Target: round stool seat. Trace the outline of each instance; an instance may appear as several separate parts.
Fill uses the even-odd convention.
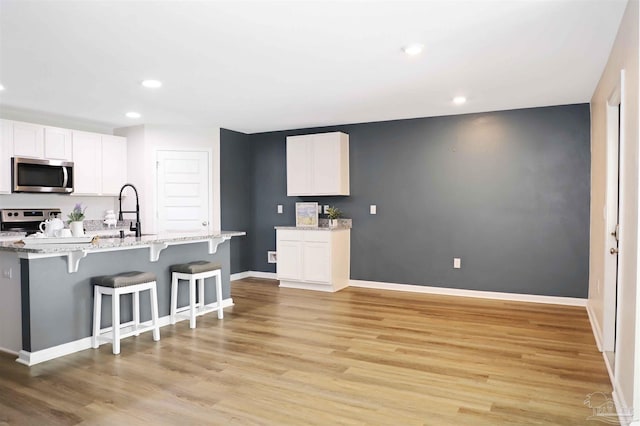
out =
[[[221,269],[220,265],[211,262],[205,261],[195,261],[188,263],[180,264],[176,264],[171,266],[171,272],[176,272],[186,274],[195,274],[217,270]]]
[[[156,274],[150,272],[131,271],[113,275],[93,277],[92,282],[96,285],[104,287],[115,288],[125,287],[149,282],[156,281]]]

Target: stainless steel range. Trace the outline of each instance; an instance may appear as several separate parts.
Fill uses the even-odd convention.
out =
[[[38,232],[40,223],[48,219],[55,217],[60,217],[61,213],[61,209],[2,209],[0,212],[0,231],[26,232],[29,235]]]

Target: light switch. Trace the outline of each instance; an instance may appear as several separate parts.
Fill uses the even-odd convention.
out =
[[[375,205],[370,205],[370,214],[373,215],[377,214],[377,206]]]
[[[461,259],[459,258],[454,258],[454,263],[453,265],[454,269],[460,269],[461,267]]]
[[[283,205],[277,205],[277,212],[278,214],[282,214],[283,212]]]

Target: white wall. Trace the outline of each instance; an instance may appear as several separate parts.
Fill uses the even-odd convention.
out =
[[[603,293],[600,287],[604,281],[604,252],[608,249],[605,238],[606,232],[603,214],[606,192],[606,109],[607,101],[618,84],[621,69],[625,71],[625,86],[622,93],[623,113],[622,143],[625,148],[621,160],[621,197],[625,203],[621,218],[621,235],[619,260],[622,266],[620,270],[618,307],[619,313],[614,380],[614,397],[627,408],[635,406],[636,417],[640,416],[640,375],[636,369],[636,355],[640,339],[636,339],[636,315],[639,305],[636,301],[638,277],[638,236],[639,151],[638,147],[639,107],[638,64],[640,43],[639,36],[640,18],[638,0],[630,0],[628,5],[609,59],[591,101],[592,125],[591,145],[592,149],[592,171],[590,249],[589,309],[596,326],[603,330]]]
[[[116,129],[115,134],[127,137],[128,145],[128,172],[129,180],[139,190],[143,232],[156,232],[156,170],[155,166],[156,158],[156,152],[160,150],[205,150],[212,151],[210,196],[212,201],[212,210],[209,221],[212,225],[212,230],[221,230],[220,219],[220,127],[206,127],[155,125],[143,125],[132,127]],[[127,197],[126,204],[128,210],[133,210],[134,206],[130,202],[131,198]]]

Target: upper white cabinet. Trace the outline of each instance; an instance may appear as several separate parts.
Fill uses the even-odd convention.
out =
[[[74,195],[117,195],[120,189],[127,179],[127,140],[123,137],[97,134],[77,131],[73,131],[73,142],[72,146],[74,166]]]
[[[71,130],[51,127],[44,127],[44,158],[60,160],[72,160],[72,144],[71,137],[72,133]]]
[[[0,193],[11,193],[11,158],[13,155],[13,127],[11,122],[6,120],[0,120]]]
[[[102,195],[118,195],[121,188],[127,181],[127,141],[125,137],[102,135],[102,142],[101,150],[102,162],[102,170],[101,174],[102,180]]]
[[[16,122],[8,122],[12,128],[13,150],[13,155],[17,157],[25,157],[42,158],[60,160],[71,160],[72,155],[71,148],[71,131],[67,129],[39,125],[30,123]]]
[[[92,133],[73,131],[73,139],[72,148],[74,167],[74,194],[98,194],[101,190],[101,162],[100,158],[101,152],[101,135]]]
[[[349,195],[349,136],[341,132],[331,132],[327,133],[304,135],[287,137],[287,196],[313,195]]]

